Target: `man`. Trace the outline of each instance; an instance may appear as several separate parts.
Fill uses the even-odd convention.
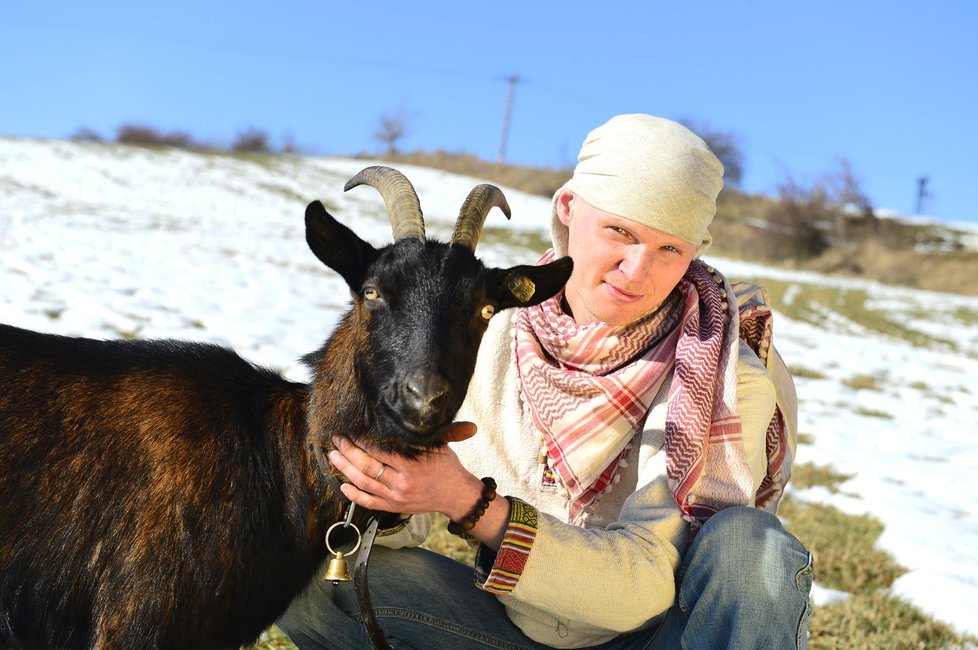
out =
[[[709,227],[722,183],[722,166],[701,139],[677,123],[646,115],[621,115],[591,132],[583,144],[573,178],[555,194],[552,206],[553,249],[541,261],[569,254],[576,264],[564,293],[536,307],[502,312],[492,319],[481,346],[476,371],[448,449],[413,461],[358,447],[339,435],[330,459],[350,479],[342,491],[362,507],[408,513],[443,512],[478,548],[474,578],[471,569],[421,549],[377,550],[372,562],[372,597],[383,630],[396,647],[429,648],[665,648],[686,647],[786,648],[806,646],[811,556],[773,515],[793,462],[796,406],[791,379],[771,343],[770,314],[763,292],[751,285],[733,285],[697,259],[710,244]],[[294,602],[280,624],[299,647],[365,647],[351,590],[315,583]],[[425,533],[423,517],[417,517],[386,541],[390,546],[417,543]]]

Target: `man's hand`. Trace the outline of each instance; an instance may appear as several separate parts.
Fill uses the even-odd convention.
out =
[[[465,510],[471,506],[471,493],[481,491],[481,481],[462,466],[454,452],[447,446],[431,450],[414,459],[408,459],[396,454],[386,453],[372,446],[359,446],[343,436],[335,436],[332,440],[337,449],[330,452],[329,459],[350,481],[340,485],[344,495],[358,505],[370,509],[410,514],[429,512],[440,512],[450,517],[465,516]],[[471,422],[455,422],[447,428],[443,438],[447,443],[468,439],[476,433],[477,427]]]

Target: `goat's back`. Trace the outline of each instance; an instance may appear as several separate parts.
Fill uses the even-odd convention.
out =
[[[0,325],[0,647],[234,647],[255,637],[298,588],[285,575],[309,578],[318,560],[308,541],[307,500],[302,467],[305,385],[288,382],[272,372],[256,368],[225,347],[164,341],[98,341],[41,334]],[[233,630],[234,638],[215,637],[217,630]]]

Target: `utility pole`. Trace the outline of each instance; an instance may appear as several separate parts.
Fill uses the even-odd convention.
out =
[[[929,194],[926,187],[930,177],[922,176],[917,179],[918,189],[915,210],[914,214],[918,215],[922,214],[922,211],[924,200]]]
[[[496,164],[500,164],[504,161],[510,121],[511,121],[512,108],[516,85],[520,80],[519,75],[512,75],[507,78],[509,86],[505,107],[502,128],[501,138],[496,160]]]

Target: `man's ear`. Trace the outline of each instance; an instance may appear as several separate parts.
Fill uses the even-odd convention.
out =
[[[563,288],[570,276],[573,268],[573,262],[568,256],[540,266],[523,265],[505,269],[492,269],[492,279],[488,297],[500,310],[512,307],[524,307],[536,305],[554,296]]]
[[[570,213],[571,207],[576,197],[571,191],[564,189],[558,196],[555,203],[555,207],[556,213],[559,219],[565,226],[569,227],[571,222],[571,217]]]
[[[363,240],[347,227],[341,224],[330,215],[320,201],[313,201],[306,209],[305,218],[307,243],[314,254],[327,266],[342,276],[352,291],[359,292],[367,269],[376,258],[377,252],[373,246]]]

